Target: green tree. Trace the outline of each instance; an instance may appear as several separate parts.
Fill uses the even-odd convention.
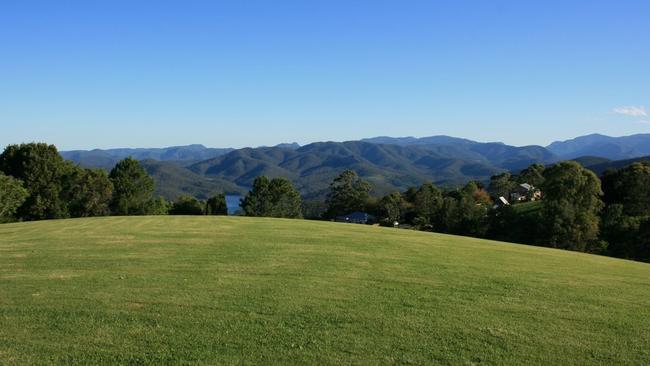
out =
[[[8,146],[0,156],[0,171],[21,180],[30,194],[16,212],[17,217],[23,220],[33,220],[63,218],[68,216],[67,208],[62,196],[63,188],[63,178],[71,167],[59,154],[55,146],[42,143],[28,143],[30,144],[12,145]]]
[[[443,198],[439,215],[437,215],[432,224],[434,230],[436,231],[454,234],[481,237],[485,236],[487,232],[489,223],[488,216],[488,209],[490,205],[490,201],[489,196],[485,190],[475,182],[469,182],[467,185],[458,190],[450,192]]]
[[[64,187],[67,200],[69,213],[71,217],[80,217],[103,216],[110,214],[109,204],[112,198],[113,189],[113,185],[105,171],[97,169],[85,169],[76,167],[65,177]]]
[[[322,219],[327,211],[327,205],[324,200],[311,200],[307,201],[303,200],[302,203],[302,216],[307,219],[311,219],[315,220]]]
[[[270,211],[269,186],[270,182],[268,178],[264,176],[260,176],[254,180],[252,189],[250,191],[241,201],[241,206],[246,216],[262,217],[267,216]]]
[[[540,164],[532,164],[527,168],[521,171],[517,177],[517,182],[522,184],[527,183],[535,187],[539,187],[542,186],[545,180],[544,173],[546,169],[544,165]]]
[[[488,210],[492,203],[489,194],[481,185],[476,182],[469,182],[460,192],[457,208],[460,212],[456,215],[459,219],[459,225],[453,233],[463,235],[468,235],[478,237],[484,237],[488,228]]]
[[[247,216],[270,217],[295,218],[302,218],[302,209],[300,193],[294,187],[291,182],[283,178],[277,178],[270,180],[266,177],[262,176],[255,179],[252,190],[246,196],[242,201],[241,205],[244,211]]]
[[[650,216],[650,163],[634,163],[624,168],[617,171],[608,171],[603,175],[602,182],[605,203],[609,205],[616,204],[621,204],[623,207],[623,214],[631,216]]]
[[[607,171],[603,176],[602,183],[604,194],[604,200],[607,204],[602,216],[602,239],[608,243],[607,252],[610,255],[623,258],[650,261],[650,238],[646,237],[650,224],[650,163],[635,163],[619,170]]]
[[[369,183],[363,180],[354,172],[350,170],[346,170],[330,184],[330,191],[327,197],[328,211],[327,216],[334,217],[356,211],[363,211],[370,195],[371,187]]]
[[[154,184],[153,180],[141,166],[137,160],[129,157],[122,160],[112,169],[109,176],[114,188],[113,199],[111,203],[111,212],[115,215],[142,215],[147,214],[150,209],[149,205],[153,198]]]
[[[545,180],[542,187],[544,198],[542,202],[541,218],[545,235],[545,244],[558,248],[580,251],[586,251],[589,246],[597,241],[599,230],[599,213],[603,206],[601,199],[602,194],[600,181],[594,173],[584,168],[578,163],[571,161],[559,163],[545,170],[544,175]]]
[[[182,195],[176,199],[173,203],[171,208],[168,213],[171,215],[204,215],[204,209],[203,205],[200,201],[193,197],[186,195]]]
[[[447,195],[442,199],[440,213],[432,223],[433,230],[437,232],[460,234],[462,230],[461,224],[462,220],[462,209],[460,205],[461,198],[451,195]]]
[[[436,221],[440,214],[443,202],[443,194],[434,184],[428,183],[423,185],[418,189],[413,198],[413,202],[415,214],[415,224],[421,228],[428,228],[434,230],[439,230],[436,226]]]
[[[289,180],[282,178],[274,178],[269,185],[269,194],[271,203],[270,206],[271,210],[269,216],[283,218],[302,218],[302,206],[300,193],[295,189],[293,185]]]
[[[510,173],[502,173],[491,177],[489,187],[489,191],[491,195],[494,199],[498,199],[500,197],[504,197],[509,200],[509,194],[517,187],[517,183],[513,177]]]
[[[205,209],[205,215],[228,215],[228,210],[225,195],[223,194],[218,194],[206,200]]]
[[[21,181],[10,176],[7,176],[0,172],[0,222],[6,222],[13,219],[17,209],[24,203],[29,194],[29,193],[23,186]]]
[[[153,198],[146,203],[146,215],[168,215],[172,205],[173,204],[169,202],[162,197],[156,197],[158,198]]]
[[[401,222],[407,210],[407,203],[399,192],[394,192],[385,196],[379,201],[378,206],[379,210],[379,215],[383,218],[383,222],[391,226],[395,222]]]
[[[529,244],[534,244],[538,242],[540,220],[539,209],[535,208],[528,210],[521,210],[517,208],[522,206],[515,206],[510,205],[488,210],[488,217],[489,225],[486,237],[496,240],[510,242]]]

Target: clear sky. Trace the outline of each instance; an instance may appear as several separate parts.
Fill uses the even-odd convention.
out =
[[[138,1],[0,0],[0,145],[33,141],[50,141],[62,149],[124,147],[157,147],[195,143],[216,147],[271,145],[282,142],[340,141],[380,135],[403,136],[453,135],[484,141],[501,141],[515,145],[542,144],[590,133],[617,135],[650,132],[650,14],[650,1],[459,0],[439,1],[326,0]]]

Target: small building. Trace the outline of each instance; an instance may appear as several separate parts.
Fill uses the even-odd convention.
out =
[[[335,222],[342,222],[360,224],[366,224],[370,223],[374,221],[374,217],[368,213],[362,212],[354,212],[349,214],[336,217]]]
[[[502,196],[500,196],[496,201],[494,206],[492,207],[495,209],[504,207],[510,205],[509,201],[504,197]]]
[[[516,202],[533,201],[541,199],[541,191],[533,186],[527,183],[523,183],[516,187],[514,191],[510,193],[510,201]]]

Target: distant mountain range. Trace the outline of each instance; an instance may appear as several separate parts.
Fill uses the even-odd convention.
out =
[[[82,166],[87,167],[110,169],[119,161],[129,156],[139,160],[147,160],[170,161],[178,163],[180,165],[185,165],[226,154],[234,150],[231,148],[208,148],[199,144],[169,147],[163,148],[123,148],[102,150],[96,149],[88,151],[86,150],[62,151],[61,154],[64,158],[75,162]]]
[[[599,175],[602,175],[606,170],[613,169],[620,169],[625,167],[636,162],[646,162],[650,163],[650,156],[644,156],[631,159],[617,160],[606,160],[598,162],[596,161],[588,161],[591,159],[588,157],[586,162],[584,158],[574,159],[579,162],[580,162],[587,168]]]
[[[128,156],[141,160],[143,165],[156,181],[157,193],[171,200],[184,192],[204,199],[215,192],[244,193],[258,175],[290,178],[306,198],[323,198],[330,182],[344,169],[353,169],[362,177],[372,183],[378,195],[431,181],[442,186],[456,186],[471,180],[487,181],[492,175],[505,171],[518,171],[533,163],[549,164],[562,160],[576,160],[589,167],[594,166],[594,170],[617,165],[614,161],[639,158],[650,154],[650,134],[614,138],[600,135],[591,135],[554,143],[548,146],[512,146],[499,142],[484,143],[448,136],[435,136],[422,138],[408,137],[399,138],[379,137],[347,142],[319,142],[301,146],[295,143],[266,147],[237,149],[227,148],[208,148],[202,145],[195,145],[150,149],[120,149],[61,152],[62,156],[85,167],[109,169],[118,161]]]
[[[597,134],[593,134],[576,138],[571,140],[555,142],[546,147],[547,149],[562,159],[572,159],[585,156],[594,156],[606,158],[613,160],[633,159],[642,156],[650,155],[650,134],[640,134],[622,137],[613,137]]]

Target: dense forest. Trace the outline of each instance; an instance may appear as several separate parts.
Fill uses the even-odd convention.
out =
[[[60,152],[63,157],[87,168],[102,168],[108,171],[120,160],[130,156],[139,161],[155,182],[155,193],[171,201],[183,193],[206,201],[213,192],[226,192],[230,195],[242,195],[249,191],[258,176],[289,179],[300,192],[304,200],[324,200],[329,190],[329,183],[344,170],[352,170],[372,185],[372,194],[380,196],[430,182],[444,189],[453,188],[473,180],[487,183],[491,176],[504,172],[516,172],[536,163],[548,165],[567,160],[575,160],[601,175],[609,166],[628,165],[633,161],[621,161],[621,159],[650,159],[650,135],[637,135],[614,138],[600,135],[590,135],[563,142],[556,142],[549,146],[513,146],[498,142],[480,142],[448,136],[433,136],[421,138],[402,138],[382,137],[342,142],[315,142],[302,146],[295,144],[283,144],[271,147],[231,149],[216,149],[198,145],[179,146],[151,149],[119,149]]]
[[[375,224],[469,236],[601,254],[650,262],[650,163],[636,162],[618,169],[608,169],[600,177],[575,161],[564,161],[550,165],[533,164],[516,174],[504,173],[492,176],[488,186],[474,180],[456,189],[444,189],[429,183],[377,197],[372,195],[373,186],[351,170],[345,170],[329,184],[326,200],[304,200],[289,179],[260,176],[254,179],[251,189],[241,202],[243,215],[255,216],[333,220],[354,212],[364,212]],[[227,215],[225,196],[222,192],[215,192],[204,201],[188,195],[179,196],[172,202],[154,195],[154,181],[138,160],[128,157],[118,161],[110,171],[83,168],[62,158],[55,146],[41,143],[8,146],[0,156],[0,222],[115,215]],[[523,186],[534,195],[511,195]]]

